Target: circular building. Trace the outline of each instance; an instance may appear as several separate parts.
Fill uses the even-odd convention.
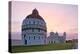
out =
[[[38,9],[35,9],[31,12],[33,13],[29,15],[23,20],[22,25],[22,38],[24,45],[37,45],[46,44],[46,39],[47,31],[46,22],[44,20],[39,14],[37,10]]]

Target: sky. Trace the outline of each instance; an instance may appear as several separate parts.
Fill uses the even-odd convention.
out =
[[[36,8],[38,11],[40,16],[42,16],[46,23],[47,27],[47,32],[49,35],[49,32],[56,32],[61,33],[66,32],[67,34],[68,39],[71,38],[72,39],[73,38],[77,38],[78,36],[77,37],[78,29],[78,6],[77,5],[65,4],[61,4],[47,3],[40,3],[32,2],[28,2],[20,1],[22,2],[17,1],[13,1],[12,4],[12,16],[11,20],[12,26],[11,27],[12,31],[11,32],[13,33],[12,38],[15,39],[21,39],[21,35],[20,37],[21,31],[22,21],[24,20],[26,16],[32,13],[32,10]],[[18,35],[19,32],[19,37]]]

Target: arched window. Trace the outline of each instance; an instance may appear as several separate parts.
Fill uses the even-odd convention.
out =
[[[40,32],[40,29],[38,29],[38,32]]]
[[[42,21],[41,24],[42,25],[43,25]]]
[[[30,24],[31,24],[30,20],[29,23]]]
[[[35,37],[34,35],[34,39],[35,41]]]
[[[53,41],[50,42],[53,43]]]
[[[40,40],[40,35],[39,38]]]
[[[27,40],[25,40],[25,44],[27,44]]]
[[[49,42],[50,44],[50,41]]]
[[[55,41],[54,42],[55,44]]]
[[[30,41],[30,37],[29,35],[29,39]]]
[[[24,33],[24,39],[26,35]]]
[[[37,24],[39,24],[39,21],[37,21]]]
[[[35,21],[33,21],[33,24],[35,24]]]
[[[32,29],[32,32],[34,32],[34,29]]]

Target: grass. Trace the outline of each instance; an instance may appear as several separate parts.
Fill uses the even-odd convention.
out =
[[[43,45],[39,45],[27,46],[12,46],[12,53],[21,52],[27,52],[40,51],[45,51],[54,50],[58,50],[71,49],[73,48],[73,44],[71,43],[61,43],[63,44],[59,43],[61,44],[53,44]]]

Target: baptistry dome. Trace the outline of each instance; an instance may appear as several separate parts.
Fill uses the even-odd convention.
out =
[[[45,31],[46,32],[47,31],[46,26],[46,24],[44,20],[39,14],[37,10],[38,9],[34,9],[32,12],[32,14],[28,15],[23,21],[22,27],[23,26],[22,30],[24,30],[28,28],[34,28],[38,29],[38,28]],[[27,28],[24,28],[25,27]]]

